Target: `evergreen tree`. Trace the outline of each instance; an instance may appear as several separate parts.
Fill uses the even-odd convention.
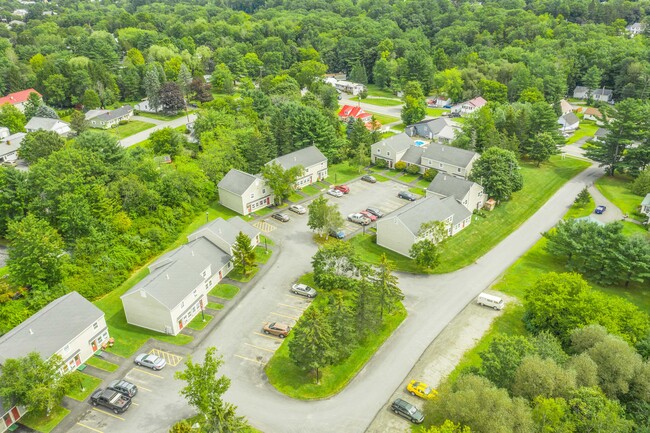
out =
[[[377,292],[379,312],[379,317],[380,321],[383,321],[384,310],[389,313],[394,311],[396,302],[403,300],[404,296],[398,285],[397,277],[393,275],[394,265],[391,261],[387,259],[386,255],[382,254],[380,258],[380,264],[377,270],[373,281]]]
[[[27,100],[24,105],[24,112],[26,120],[29,121],[33,117],[34,117],[38,108],[42,104],[42,100],[38,93],[30,92]]]
[[[364,84],[364,85],[368,83],[368,79],[365,67],[358,59],[352,66],[349,77],[350,81],[357,83]]]
[[[292,329],[293,337],[289,342],[289,355],[294,364],[303,369],[316,371],[316,383],[320,385],[320,369],[332,364],[336,355],[334,348],[334,342],[332,328],[327,316],[326,312],[315,306],[306,310],[296,326]]]
[[[256,267],[255,258],[255,250],[252,244],[250,237],[240,231],[232,248],[233,262],[235,267],[240,269],[244,275],[248,275]]]
[[[37,108],[37,109],[34,115],[34,117],[42,117],[46,118],[59,119],[59,117],[55,110],[48,106],[43,103]]]
[[[70,115],[70,127],[77,135],[82,133],[89,128],[89,122],[85,119],[85,115],[81,112],[76,110]]]
[[[559,153],[555,140],[549,133],[543,132],[545,133],[539,133],[535,136],[529,155],[532,160],[537,162],[537,166],[539,167],[541,163],[550,160],[551,155]]]
[[[157,68],[153,67],[149,67],[146,71],[144,77],[142,81],[142,86],[145,94],[148,100],[148,104],[151,110],[158,111],[161,104],[160,100],[161,80]]]

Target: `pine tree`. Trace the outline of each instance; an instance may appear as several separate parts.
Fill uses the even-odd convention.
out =
[[[375,276],[375,287],[377,291],[379,311],[379,318],[381,322],[383,319],[384,311],[391,312],[395,309],[395,304],[403,299],[404,296],[397,283],[398,282],[397,277],[393,275],[394,265],[391,261],[387,259],[386,255],[382,254],[379,267]]]
[[[255,260],[255,251],[251,241],[250,237],[241,232],[237,236],[235,242],[232,248],[233,261],[236,268],[239,268],[244,275],[248,275],[256,265]]]
[[[331,324],[328,319],[326,312],[314,306],[306,310],[296,327],[293,330],[293,339],[289,341],[289,353],[290,357],[294,363],[304,369],[314,370],[316,374],[316,383],[320,385],[320,369],[332,364],[336,355],[334,348],[334,341]]]
[[[26,120],[29,121],[33,117],[34,117],[38,107],[42,104],[42,100],[40,96],[34,92],[29,93],[28,99],[24,105],[24,112]]]
[[[150,109],[154,111],[158,111],[160,104],[160,97],[161,81],[157,70],[154,66],[146,70],[142,83],[144,92],[147,97]]]

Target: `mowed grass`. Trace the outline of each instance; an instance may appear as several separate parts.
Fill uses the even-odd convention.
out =
[[[631,178],[620,176],[603,176],[595,182],[596,188],[610,201],[631,217],[642,222],[644,219],[639,215],[637,210],[641,203],[643,197],[635,194],[629,189],[632,182]]]
[[[119,366],[115,364],[95,356],[93,356],[86,361],[86,364],[104,371],[113,372],[117,370]]]
[[[21,418],[20,423],[36,431],[43,433],[50,433],[70,412],[69,410],[60,406],[55,406],[48,416],[36,414],[32,412],[28,412],[25,416]]]
[[[208,309],[219,310],[223,309],[225,305],[221,304],[212,302],[208,302],[207,307]]]
[[[369,84],[366,86],[368,91],[368,95],[373,96],[389,98],[396,98],[396,96],[392,92],[388,90],[380,89],[377,85],[373,84]]]
[[[562,185],[589,166],[588,162],[571,158],[562,158],[556,155],[547,163],[538,168],[533,164],[524,162],[521,166],[521,172],[524,178],[524,186],[522,190],[514,194],[509,201],[501,203],[491,212],[487,212],[485,218],[474,218],[471,224],[462,231],[446,241],[441,249],[442,260],[440,266],[435,269],[435,273],[448,273],[473,263],[516,229],[539,209]]]
[[[370,111],[366,111],[371,114],[372,114],[373,117],[383,125],[385,125],[396,122],[400,121],[400,118],[388,115],[378,113]]]
[[[372,105],[379,106],[396,106],[404,104],[400,99],[393,99],[377,97],[373,97],[375,98],[370,98],[362,99],[361,102]],[[353,99],[357,101],[357,98]]]
[[[320,193],[321,191],[321,189],[316,187],[317,186],[309,185],[305,187],[300,191],[310,196],[312,196]]]
[[[379,331],[360,344],[342,364],[327,367],[320,370],[320,384],[316,383],[314,372],[304,370],[293,363],[289,356],[288,343],[292,340],[294,333],[288,336],[267,364],[265,370],[270,383],[279,391],[290,397],[303,400],[327,398],[340,392],[365,365],[368,361],[407,316],[406,309],[400,304],[397,310],[385,318],[384,323]]]
[[[355,248],[361,259],[368,263],[377,265],[380,264],[381,255],[385,254],[390,261],[394,263],[397,269],[404,272],[417,273],[425,273],[426,271],[419,267],[414,260],[380,246],[376,242],[376,236],[372,234],[359,234],[348,240]]]
[[[429,116],[437,117],[441,117],[444,113],[449,113],[450,111],[449,109],[441,108],[437,108],[427,107],[426,110],[426,114]]]
[[[327,182],[333,184],[340,184],[345,183],[362,175],[363,173],[362,167],[355,164],[350,164],[347,162],[342,162],[344,163],[334,164],[328,167],[328,176],[326,179]]]
[[[185,111],[180,111],[179,113],[172,115],[167,115],[158,113],[138,112],[137,115],[139,116],[146,117],[158,120],[165,121],[169,121],[177,119],[186,115]],[[192,114],[192,111],[189,111],[188,114]]]
[[[132,120],[127,123],[123,125],[116,126],[108,131],[117,135],[119,139],[122,139],[156,126],[152,123],[150,123],[136,120]]]
[[[199,314],[193,318],[187,326],[188,328],[199,331],[205,328],[213,318],[213,316],[208,314],[202,313],[204,314]]]
[[[209,292],[209,296],[210,295],[223,299],[230,300],[234,298],[238,294],[240,289],[236,286],[229,284],[219,284]]]
[[[567,139],[566,143],[571,144],[585,137],[593,137],[599,128],[594,121],[590,121],[581,121],[579,128],[575,131],[573,135]]]
[[[66,394],[69,397],[74,399],[78,401],[83,401],[90,396],[91,393],[102,383],[102,379],[77,371],[72,373],[74,379],[79,382],[76,383],[70,388]]]

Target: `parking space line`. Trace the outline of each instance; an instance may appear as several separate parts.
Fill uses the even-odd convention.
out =
[[[139,404],[132,401],[132,405],[137,406],[139,406]]]
[[[263,220],[253,224],[253,225],[260,230],[266,233],[268,233],[276,229],[276,227],[265,220]]]
[[[92,431],[99,433],[104,433],[103,431],[96,429],[92,427],[91,427],[79,422],[76,423],[76,424]]]
[[[269,349],[261,347],[247,343],[244,343],[245,345],[258,349],[266,351],[273,353],[276,351]]]
[[[307,298],[300,296],[290,294],[286,294],[286,296],[288,296],[292,298],[299,299],[305,301],[307,301]],[[311,302],[310,300],[309,302]]]
[[[273,312],[269,313],[271,314],[295,320],[298,320],[299,318],[300,317],[295,317],[282,314]]]
[[[176,366],[182,361],[183,357],[169,352],[163,351],[159,349],[152,349],[149,353],[160,357],[164,359],[165,359],[166,362],[172,366]]]
[[[134,370],[135,370],[142,373],[148,374],[148,375],[162,379],[165,379],[165,377],[143,370],[139,368],[135,368]]]
[[[123,421],[125,421],[125,419],[123,418],[108,412],[95,408],[92,409],[94,410],[101,413],[105,414]]]
[[[281,303],[278,304],[278,305],[294,309],[298,310],[302,312],[306,311],[305,310],[305,308],[302,308],[289,305]]]
[[[277,341],[278,338],[268,335],[262,333],[254,332],[254,334],[265,337],[271,339],[275,341]]]
[[[237,354],[233,355],[235,356],[248,361],[257,363],[261,365],[264,365],[264,363],[260,361],[253,359],[241,356]]]

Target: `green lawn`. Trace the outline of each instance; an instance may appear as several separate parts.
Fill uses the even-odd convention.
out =
[[[298,193],[294,191],[288,198],[288,201],[293,202],[298,202],[304,199],[304,197]]]
[[[423,273],[423,270],[411,259],[384,248],[376,244],[375,236],[371,234],[360,234],[351,238],[349,241],[363,260],[369,263],[378,265],[382,254],[386,254],[387,258],[394,263],[397,269],[401,271],[415,273]]]
[[[407,316],[406,309],[400,304],[400,309],[387,317],[380,331],[365,341],[353,351],[350,357],[342,364],[321,369],[321,383],[317,385],[312,374],[296,366],[289,357],[288,342],[292,339],[293,333],[288,336],[266,366],[265,371],[270,382],[277,390],[290,397],[303,400],[327,398],[340,392],[362,368]]]
[[[396,135],[396,133],[391,131],[382,132],[380,137],[382,140],[390,137],[394,135]]]
[[[424,179],[420,179],[416,184],[416,185],[425,189],[431,184],[431,181],[429,181]]]
[[[207,307],[207,308],[215,310],[220,310],[224,308],[224,305],[222,304],[210,302],[208,302]]]
[[[411,187],[410,186],[409,191],[415,194],[417,194],[421,196],[426,196],[426,190],[422,188],[416,187]]]
[[[367,98],[360,101],[364,103],[369,105],[382,106],[396,106],[404,104],[400,99],[392,99],[377,97],[375,98]],[[357,100],[356,98],[353,100]]]
[[[391,92],[387,90],[380,89],[379,87],[374,84],[369,84],[366,86],[368,90],[368,95],[373,96],[391,98],[395,98],[396,96]]]
[[[612,176],[603,176],[595,182],[596,188],[609,200],[632,218],[642,222],[646,220],[636,212],[644,197],[634,194],[629,188],[631,184],[631,178],[620,176],[610,177]]]
[[[266,264],[270,258],[272,254],[272,251],[270,250],[265,249],[263,245],[259,245],[255,247],[255,251],[256,261],[259,264]]]
[[[203,313],[204,314],[198,314],[187,326],[188,328],[199,331],[205,328],[213,318],[211,315]]]
[[[447,113],[451,110],[443,108],[435,108],[427,107],[426,109],[426,113],[428,116],[439,117],[443,115],[443,113]]]
[[[385,182],[391,179],[379,174],[375,174],[373,175],[378,182]]]
[[[384,173],[385,175],[393,178],[397,178],[401,176],[404,172],[402,171],[398,171],[394,169],[389,169],[391,170],[388,170]]]
[[[592,197],[588,204],[582,207],[575,204],[573,204],[567,213],[564,217],[564,219],[579,218],[591,215],[595,209],[595,203]]]
[[[420,177],[420,175],[418,174],[411,174],[407,173],[397,179],[403,182],[408,183],[409,183],[414,181]]]
[[[402,131],[402,133],[405,129],[407,125],[406,125],[402,123],[395,125],[391,125],[391,127],[390,128],[395,130]]]
[[[78,401],[83,401],[102,383],[102,379],[77,371],[72,373],[74,379],[80,381],[76,384],[65,394],[69,397],[74,399]]]
[[[87,364],[91,366],[105,371],[112,372],[116,371],[120,367],[115,364],[95,356],[93,356],[86,361],[86,365]]]
[[[140,132],[156,126],[152,123],[145,122],[134,120],[132,120],[127,123],[116,127],[111,129],[110,132],[117,135],[121,139],[125,138]]]
[[[236,286],[229,284],[219,284],[209,292],[209,296],[210,295],[223,299],[230,300],[236,296],[240,289]]]
[[[7,266],[0,268],[0,277],[4,276],[4,275],[8,274],[9,271]]]
[[[441,249],[442,259],[441,265],[435,269],[435,273],[444,273],[453,271],[471,264],[490,250],[499,242],[506,237],[537,211],[562,185],[589,166],[589,162],[571,158],[562,158],[557,154],[547,163],[538,168],[532,163],[522,163],[521,170],[524,180],[524,186],[522,190],[514,194],[509,201],[501,203],[491,212],[486,213],[486,218],[474,218],[470,226],[446,241]]]
[[[393,116],[391,116],[369,111],[366,111],[369,113],[373,115],[373,117],[383,125],[385,125],[396,122],[400,120],[401,119]]]
[[[274,212],[274,209],[269,207],[264,207],[266,208],[262,208],[255,211],[254,214],[260,216],[265,216],[269,215]]]
[[[347,162],[342,162],[344,163],[335,164],[328,166],[328,176],[326,181],[332,184],[340,184],[345,183],[349,181],[362,175],[364,170],[360,170],[360,167],[356,165],[351,165]]]
[[[572,136],[567,139],[567,144],[571,144],[575,142],[584,137],[593,137],[597,129],[600,127],[596,125],[594,121],[590,121],[581,121],[579,127]]]
[[[48,433],[53,430],[70,411],[60,406],[56,406],[51,412],[49,416],[39,415],[29,412],[19,422],[32,429],[42,433]]]
[[[309,185],[305,187],[300,191],[310,196],[312,196],[320,193],[321,191],[320,187],[317,187],[313,185]]]

